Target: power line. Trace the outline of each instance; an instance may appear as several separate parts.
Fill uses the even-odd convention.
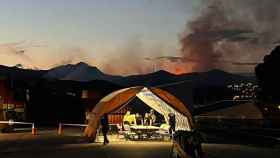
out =
[[[181,84],[187,82],[194,82],[191,80],[183,80],[185,81],[180,81],[171,83],[163,84],[155,86],[153,87],[159,87],[157,88],[164,87],[168,87],[169,86]]]

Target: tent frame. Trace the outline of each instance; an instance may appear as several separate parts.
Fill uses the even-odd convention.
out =
[[[179,100],[174,96],[167,92],[158,88],[154,88],[150,87],[150,88],[140,86],[138,87],[132,87],[123,89],[113,92],[102,99],[100,101],[93,109],[92,111],[93,117],[89,120],[89,124],[85,130],[85,136],[90,137],[95,137],[98,124],[99,121],[101,116],[105,113],[110,113],[124,107],[137,97],[141,100],[146,104],[142,99],[137,96],[137,94],[142,92],[142,90],[146,89],[150,91],[151,93],[168,106],[183,116],[187,118],[188,127],[190,130],[193,129],[193,119],[191,114],[187,107]],[[128,96],[126,101],[121,101],[117,99],[122,99],[121,97],[125,98],[125,95],[129,95]],[[109,110],[110,104],[115,104],[113,108]],[[152,108],[151,105],[146,105],[148,106]],[[171,98],[169,101],[164,98],[170,99]],[[109,109],[106,109],[106,105],[107,107]],[[120,102],[120,104],[117,103]],[[173,98],[173,103],[172,101]]]

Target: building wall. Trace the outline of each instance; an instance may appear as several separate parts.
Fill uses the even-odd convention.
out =
[[[0,78],[0,120],[7,120],[11,119],[19,121],[21,121],[25,120],[25,101],[16,100],[14,97],[14,91],[9,87],[9,83],[7,79],[3,78]]]
[[[125,107],[121,109],[120,109],[115,112],[109,114],[108,117],[109,124],[122,124],[123,120],[123,118],[125,114],[129,109]]]
[[[4,84],[4,80],[2,79],[0,79],[0,120],[4,120],[4,110],[3,112],[4,108],[3,110],[4,99],[3,101],[5,95],[5,91],[4,87],[5,89]]]

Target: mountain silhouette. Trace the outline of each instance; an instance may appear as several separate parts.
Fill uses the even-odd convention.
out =
[[[0,65],[0,76],[4,76],[11,79],[16,80],[35,80],[40,79],[42,78],[44,74],[48,72],[47,70],[40,70],[24,69],[16,67],[11,67]]]
[[[111,81],[116,80],[120,77],[106,74],[105,74],[98,69],[97,67],[91,66],[86,63],[82,62],[81,62],[77,64],[71,64],[59,66],[51,69],[46,73],[43,77],[47,79],[68,80],[78,81],[85,82],[95,80],[103,80],[113,82]]]
[[[60,66],[54,68],[49,70],[43,77],[47,79],[64,80],[70,80],[75,81],[86,82],[94,80],[102,80],[114,83],[115,84],[121,85],[125,87],[136,86],[157,86],[184,81],[189,81],[184,84],[191,84],[198,85],[196,84],[210,85],[214,85],[218,86],[249,81],[252,82],[256,82],[255,77],[253,76],[248,76],[228,73],[221,70],[216,69],[206,72],[196,72],[177,75],[171,73],[163,70],[146,74],[133,75],[127,76],[116,76],[107,74],[100,71],[97,67],[91,66],[82,62],[77,64],[71,64]]]
[[[127,87],[138,86],[158,87],[171,93],[188,106],[196,105],[197,99],[201,100],[201,97],[207,96],[211,96],[211,98],[205,98],[210,102],[223,99],[229,96],[226,89],[226,85],[231,84],[235,84],[243,82],[256,82],[255,78],[226,72],[217,69],[206,72],[196,72],[177,75],[171,73],[163,70],[146,74],[133,75],[127,76],[116,76],[104,73],[96,67],[80,62],[82,63],[64,65],[53,68],[49,70],[31,70],[14,67],[0,66],[0,77],[4,76],[13,81],[13,87],[23,87],[30,89],[32,92],[34,100],[30,104],[30,108],[39,111],[41,107],[36,105],[40,105],[43,98],[53,98],[45,105],[53,105],[53,108],[58,106],[71,104],[69,102],[65,103],[69,97],[67,92],[72,92],[74,91],[80,94],[82,90],[90,90],[93,96],[95,96],[93,100],[89,100],[87,104],[95,105],[101,98],[115,90]],[[40,120],[41,117],[36,115],[36,119]],[[59,102],[50,102],[52,100],[59,100]],[[47,111],[45,115],[49,115]]]
[[[0,75],[3,76],[11,77],[18,80],[30,80],[34,79],[55,80],[65,80],[82,82],[86,82],[98,80],[102,80],[125,87],[136,86],[162,86],[162,85],[184,81],[184,84],[203,85],[212,85],[221,86],[230,84],[234,83],[247,82],[256,82],[255,76],[246,76],[225,72],[221,70],[216,69],[206,72],[196,72],[177,75],[171,73],[163,70],[146,74],[133,75],[127,76],[117,76],[104,73],[97,68],[98,67],[91,66],[83,62],[79,62],[81,63],[64,65],[53,68],[49,70],[31,70],[14,67],[0,66]]]

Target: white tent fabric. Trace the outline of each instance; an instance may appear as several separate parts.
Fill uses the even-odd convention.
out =
[[[190,131],[191,129],[190,127],[188,118],[182,114],[178,112],[164,101],[157,96],[153,93],[147,88],[143,88],[140,92],[135,95],[146,104],[156,111],[164,116],[166,122],[168,123],[168,114],[171,113],[175,114],[176,123],[175,130],[181,130]]]
[[[138,87],[132,87],[119,90],[112,93],[101,99],[99,103],[92,109],[88,125],[85,130],[84,134],[88,137],[95,137],[100,119],[102,115],[106,113],[110,113],[119,109],[125,106],[132,100],[137,97],[149,106],[154,109],[165,117],[166,122],[168,123],[168,114],[172,112],[175,116],[176,122],[175,130],[190,130],[195,127],[193,125],[192,115],[184,104],[174,96],[165,91],[158,88],[147,88],[140,86]]]

